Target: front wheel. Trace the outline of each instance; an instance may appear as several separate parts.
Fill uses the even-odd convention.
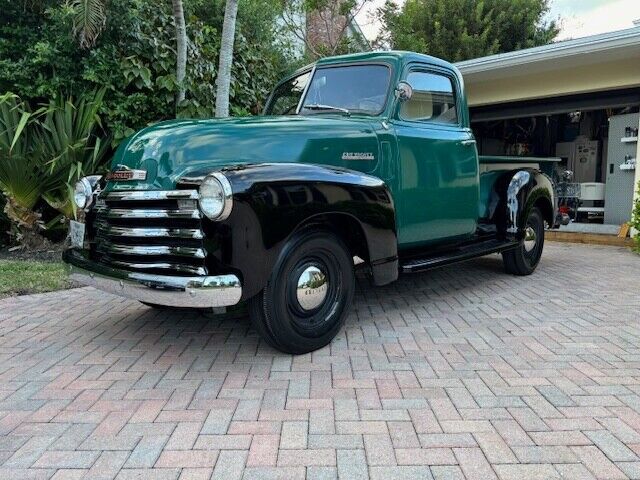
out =
[[[294,236],[284,247],[264,289],[249,301],[249,312],[253,325],[267,343],[271,346],[286,353],[301,354],[316,350],[328,344],[341,329],[353,299],[355,283],[352,257],[341,239],[331,233],[323,231],[307,231]]]
[[[535,270],[540,260],[542,254],[544,243],[544,222],[543,217],[539,209],[534,207],[530,211],[526,222],[524,239],[521,242],[518,247],[506,251],[502,253],[503,260],[506,272],[515,275],[529,275]]]

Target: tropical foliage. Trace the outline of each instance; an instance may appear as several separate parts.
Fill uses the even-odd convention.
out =
[[[100,170],[113,147],[123,139],[148,124],[177,116],[212,117],[215,112],[217,69],[221,40],[225,0],[173,0],[169,2],[151,2],[147,0],[0,0],[0,170],[0,238],[11,222],[14,239],[27,239],[74,215],[69,189],[82,173]],[[229,93],[231,115],[248,115],[260,112],[271,88],[284,71],[291,68],[288,45],[279,38],[277,18],[282,7],[279,0],[244,0],[239,3]],[[184,81],[180,82],[177,60],[177,34],[174,9],[179,3],[183,8],[186,30],[186,68]]]
[[[176,116],[176,95],[180,87],[176,75],[176,30],[171,2],[151,2],[147,0],[76,0],[65,3],[58,0],[0,0],[0,93],[9,91],[18,92],[23,100],[34,106],[62,95],[80,96],[85,92],[105,87],[105,94],[101,112],[105,129],[113,133],[112,140],[114,144],[147,124]],[[245,115],[259,112],[269,91],[282,73],[290,68],[288,44],[280,39],[277,19],[281,9],[279,0],[246,0],[239,3],[230,91],[230,114]],[[210,117],[214,115],[218,58],[224,14],[225,0],[183,0],[187,39],[187,64],[185,80],[185,98],[177,107],[178,116]],[[102,15],[94,15],[97,5],[102,5]],[[98,18],[104,18],[104,27]]]
[[[108,137],[102,129],[98,112],[101,107],[104,90],[84,95],[78,102],[71,98],[53,100],[34,111],[15,94],[9,93],[0,96],[0,189],[6,200],[4,212],[13,225],[15,237],[25,243],[35,243],[39,232],[47,227],[38,208],[44,202],[59,213],[49,224],[53,225],[61,219],[75,218],[75,212],[72,201],[73,186],[79,178],[91,172],[98,172],[102,167],[109,144]]]
[[[400,7],[390,0],[377,12],[383,26],[383,33],[377,43],[398,49],[417,51],[455,62],[477,57],[522,49],[550,43],[557,36],[559,29],[555,21],[546,22],[544,18],[549,9],[549,0],[408,0]]]
[[[70,5],[74,13],[73,18],[73,34],[77,37],[82,48],[91,48],[95,43],[97,38],[104,28],[106,23],[106,9],[103,0],[71,0]]]

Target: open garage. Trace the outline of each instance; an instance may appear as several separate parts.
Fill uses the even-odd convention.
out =
[[[479,153],[485,155],[514,155],[556,157],[560,159],[553,172],[559,187],[560,209],[571,217],[572,223],[564,228],[601,233],[618,233],[621,226],[630,220],[635,188],[640,178],[637,168],[640,91],[640,25],[630,29],[561,42],[539,47],[464,61],[457,64],[464,77],[471,109],[472,127],[477,138]]]

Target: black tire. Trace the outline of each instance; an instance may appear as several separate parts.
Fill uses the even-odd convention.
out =
[[[314,230],[299,233],[286,243],[263,291],[249,300],[249,315],[255,328],[267,344],[285,353],[298,354],[308,353],[323,347],[330,343],[342,326],[352,302],[355,288],[355,280],[352,256],[340,238],[329,232]],[[319,287],[307,286],[303,289],[298,290],[299,279],[305,278],[305,271],[310,282],[322,283]]]
[[[544,219],[539,209],[535,207],[530,210],[525,226],[525,237],[521,242],[519,246],[515,248],[502,253],[503,260],[506,272],[515,275],[528,275],[534,272],[539,262],[542,255],[544,244]]]

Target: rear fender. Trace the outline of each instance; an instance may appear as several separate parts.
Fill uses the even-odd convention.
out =
[[[536,169],[526,168],[517,170],[510,170],[498,177],[492,189],[489,210],[490,222],[496,225],[498,233],[510,240],[521,240],[524,236],[524,230],[529,213],[534,206],[540,209],[544,219],[550,226],[554,224],[556,216],[556,209],[553,184],[549,177]]]

